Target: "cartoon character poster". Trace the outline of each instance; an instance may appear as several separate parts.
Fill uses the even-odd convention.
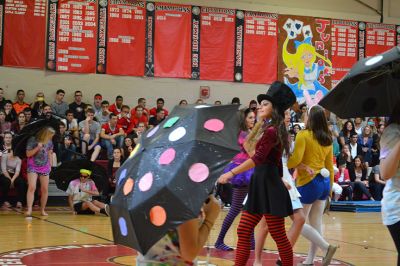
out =
[[[327,19],[307,17],[284,15],[280,15],[278,22],[278,47],[279,51],[278,64],[278,79],[282,81],[290,87],[296,95],[298,102],[306,102],[310,104],[319,102],[322,97],[328,93],[331,88],[331,79],[332,63],[330,59],[331,55],[331,21]]]

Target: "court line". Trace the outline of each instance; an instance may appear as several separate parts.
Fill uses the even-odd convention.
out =
[[[51,221],[47,219],[43,219],[39,217],[32,215],[31,217],[36,219],[50,223],[56,225],[72,230],[78,232],[94,237],[104,240],[109,242],[114,243],[114,241],[97,235],[82,231],[78,229],[76,229],[72,227],[55,222]],[[16,212],[18,213],[23,214],[25,214],[24,213],[15,209],[12,210]]]
[[[103,237],[99,236],[86,232],[84,232],[78,229],[76,229],[72,227],[55,222],[35,216],[32,215],[32,218],[35,218],[39,220],[45,221],[49,223],[63,227],[74,231],[78,232],[94,237],[113,243],[114,243],[114,241]],[[332,240],[337,242],[346,244],[353,245],[365,248],[367,246],[369,250],[371,248],[384,251],[396,253],[396,252],[397,251],[368,245],[359,244],[345,241],[341,240],[331,239],[326,239],[328,240]],[[14,211],[23,214],[25,214],[24,213],[15,209],[12,210]]]

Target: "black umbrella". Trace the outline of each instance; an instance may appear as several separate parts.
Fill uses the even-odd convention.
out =
[[[129,246],[144,254],[171,229],[188,220],[197,217],[204,201],[212,191],[216,181],[225,166],[239,150],[237,143],[238,125],[237,106],[198,106],[176,107],[170,115],[168,119],[158,126],[142,135],[142,140],[116,174],[118,178],[116,189],[111,205],[111,216],[114,239],[116,243]]]
[[[44,119],[39,119],[32,122],[25,126],[19,133],[19,134],[14,137],[12,143],[14,154],[22,159],[26,157],[26,152],[27,142],[29,138],[36,135],[42,128],[50,126],[51,127],[55,129],[57,135],[58,133],[59,135],[59,126],[60,122],[58,119],[52,118],[48,118]]]
[[[69,183],[73,180],[80,178],[80,169],[87,169],[92,171],[91,178],[94,182],[99,192],[103,191],[108,185],[108,178],[106,170],[101,166],[89,160],[85,159],[80,159],[76,160],[66,161],[51,171],[50,176],[51,179],[55,180],[56,186],[61,190],[65,191],[68,189]]]
[[[400,99],[400,47],[395,47],[386,52],[376,56],[362,59],[356,63],[345,77],[318,103],[341,118],[386,116],[390,115],[395,105]]]

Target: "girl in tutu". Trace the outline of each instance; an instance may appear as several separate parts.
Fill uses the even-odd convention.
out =
[[[231,207],[223,222],[219,235],[215,244],[215,247],[220,250],[229,251],[233,250],[232,248],[224,244],[224,238],[231,225],[236,217],[241,212],[243,201],[247,194],[251,176],[255,170],[251,169],[236,175],[230,181],[233,187],[232,200]],[[252,149],[246,139],[254,125],[255,121],[255,113],[249,108],[240,111],[240,134],[239,132],[238,142],[240,146],[241,152],[234,157],[229,165],[225,168],[224,173],[230,172],[233,169],[245,161],[254,153],[254,149]],[[251,240],[254,248],[254,236]]]

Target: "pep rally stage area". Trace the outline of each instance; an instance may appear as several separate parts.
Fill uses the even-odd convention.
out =
[[[62,207],[49,207],[49,217],[39,217],[39,211],[34,211],[33,219],[25,219],[24,215],[16,210],[0,212],[0,232],[2,241],[0,241],[0,265],[115,265],[135,265],[134,261],[136,254],[134,250],[121,246],[113,245],[110,221],[108,217],[97,215],[72,215],[68,208]],[[388,232],[381,222],[380,213],[355,213],[331,212],[329,216],[325,214],[323,232],[325,237],[331,242],[340,245],[331,265],[395,265],[396,257],[395,248]],[[209,265],[217,265],[222,266],[233,265],[234,252],[223,252],[212,248],[221,226],[223,220],[227,212],[223,210],[211,233],[208,243],[210,249],[205,248],[199,258],[199,265],[206,265],[207,258],[209,258]],[[277,257],[274,242],[269,238],[265,245],[264,260],[264,265],[273,265]],[[295,253],[295,263],[303,261],[308,248],[308,242],[301,236],[294,249]],[[226,244],[233,245],[237,242],[236,228],[239,220],[237,219],[227,235]],[[290,222],[287,218],[286,227],[290,227]],[[319,261],[314,265],[320,265]]]

